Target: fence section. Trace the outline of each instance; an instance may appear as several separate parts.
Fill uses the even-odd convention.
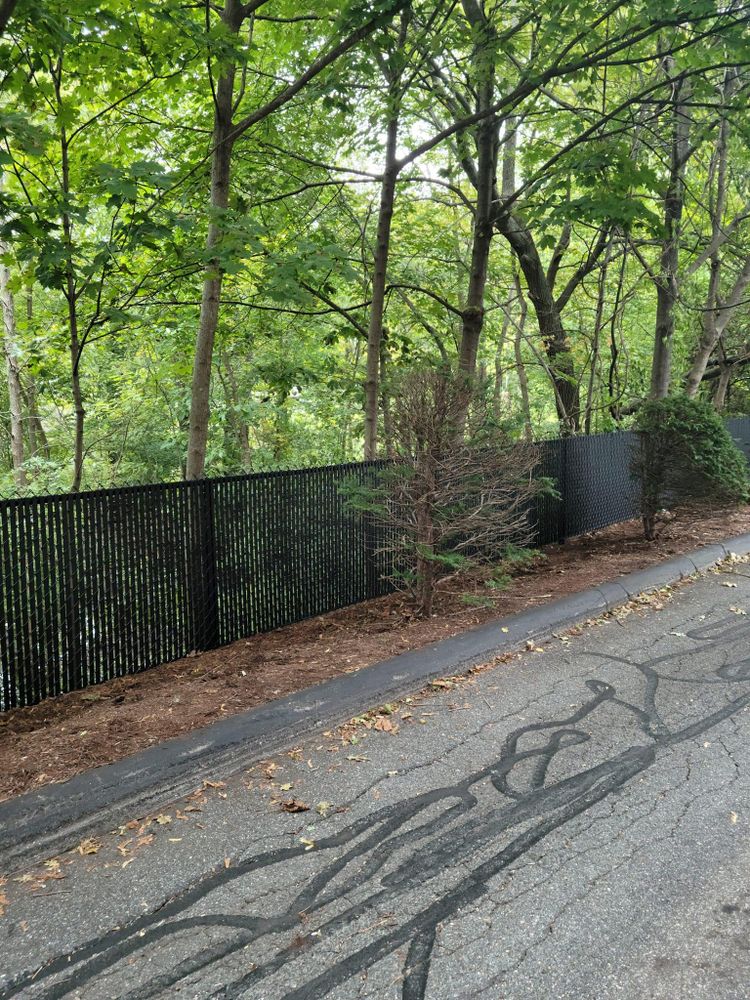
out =
[[[738,447],[742,450],[750,463],[750,416],[734,418],[727,420],[727,426],[729,431]]]
[[[37,703],[41,699],[135,672],[182,657],[193,650],[208,649],[377,596],[387,591],[371,524],[348,509],[341,487],[347,479],[362,481],[376,474],[382,463],[364,463],[332,467],[248,475],[189,483],[159,484],[52,497],[0,501],[0,710]],[[541,498],[535,511],[538,544],[556,541],[638,515],[637,489],[628,472],[635,434],[621,433],[543,442],[541,472],[555,481],[560,498]],[[750,459],[750,417],[730,421],[730,429]]]

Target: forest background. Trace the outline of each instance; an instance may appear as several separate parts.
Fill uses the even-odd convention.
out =
[[[0,13],[0,293],[3,315],[3,380],[0,389],[0,493],[55,491],[348,461],[391,454],[400,382],[410,372],[461,370],[485,392],[496,418],[521,440],[628,428],[644,402],[677,392],[708,400],[721,412],[750,413],[750,119],[750,6],[704,0],[505,0],[402,0],[199,2],[135,0],[1,0]]]

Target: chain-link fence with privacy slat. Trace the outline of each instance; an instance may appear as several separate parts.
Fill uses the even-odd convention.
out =
[[[349,510],[340,488],[345,481],[375,476],[382,463],[376,462],[104,490],[48,497],[0,500],[0,710],[33,704],[46,698],[180,658],[193,650],[209,649],[378,596],[389,590],[383,578],[388,569],[367,519]],[[630,432],[541,442],[541,473],[554,479],[561,499],[540,498],[536,512],[538,545],[557,541],[638,515],[638,491],[628,469],[636,435]],[[731,432],[750,459],[750,417],[728,421]]]

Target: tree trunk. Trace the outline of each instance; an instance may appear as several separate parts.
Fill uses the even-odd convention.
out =
[[[563,326],[561,314],[531,233],[512,212],[503,212],[502,206],[496,216],[495,224],[514,252],[525,277],[528,294],[534,308],[539,329],[550,366],[550,371],[554,384],[556,406],[562,433],[569,434],[578,430],[580,417],[580,391],[569,342]]]
[[[552,378],[557,412],[563,435],[578,429],[580,396],[568,340],[563,327],[561,313],[553,292],[555,278],[559,270],[560,259],[566,245],[565,233],[558,244],[555,262],[545,272],[531,232],[513,212],[505,208],[501,199],[494,214],[493,225],[507,241],[516,257],[523,273],[549,363],[549,372]],[[507,120],[503,148],[502,199],[510,198],[515,193],[517,128],[516,121]]]
[[[726,403],[727,395],[731,377],[731,365],[726,364],[722,364],[719,376],[713,397],[713,405],[716,410],[720,412],[724,410]]]
[[[364,457],[366,461],[375,459],[377,455],[379,386],[379,372],[381,361],[381,349],[391,229],[398,171],[397,155],[398,115],[396,111],[387,123],[385,167],[381,187],[376,248],[373,262],[372,299],[369,317],[367,342],[364,419],[365,430]]]
[[[24,452],[22,396],[17,353],[17,336],[13,296],[10,286],[10,274],[6,264],[0,264],[0,304],[2,308],[3,326],[3,343],[9,399],[11,455],[16,485],[20,488],[26,487],[27,479],[24,469]],[[8,248],[4,243],[0,242],[0,255],[6,253]]]
[[[399,168],[397,156],[397,146],[402,88],[402,70],[390,70],[385,64],[383,70],[387,84],[386,100],[388,111],[384,169],[382,177],[375,253],[373,259],[371,300],[367,336],[366,373],[364,392],[364,457],[366,461],[377,458],[378,432],[379,384],[385,301],[392,221]],[[401,51],[406,43],[411,11],[408,6],[402,10],[396,50]]]
[[[522,411],[524,422],[524,440],[529,443],[533,440],[533,429],[531,417],[530,400],[528,380],[522,354],[521,348],[528,309],[527,304],[522,292],[517,273],[514,277],[517,292],[521,305],[521,311],[517,322],[514,340],[514,353],[522,406]]]
[[[599,360],[601,335],[606,294],[606,287],[609,265],[611,257],[612,241],[610,240],[599,276],[594,328],[592,338],[591,362],[586,397],[584,423],[584,433],[588,435],[591,431],[591,427],[597,371]]]
[[[750,284],[750,255],[748,255],[732,289],[725,302],[721,302],[718,295],[718,276],[720,272],[719,262],[712,259],[710,283],[707,305],[703,318],[703,332],[686,380],[686,394],[692,398],[696,396],[705,374],[709,359],[722,337],[733,316],[742,302],[745,293]]]
[[[510,325],[513,302],[512,296],[503,308],[504,313],[501,331],[495,351],[494,368],[493,399],[493,413],[497,421],[501,420],[503,407],[503,382],[504,376],[503,355]]]
[[[490,250],[493,233],[494,195],[496,188],[496,176],[499,126],[496,116],[487,114],[477,127],[476,197],[469,282],[462,318],[461,338],[459,349],[459,367],[471,377],[475,374],[478,349],[484,324],[485,308],[484,303]],[[475,0],[464,0],[463,6],[466,17],[474,30],[477,38],[473,54],[474,66],[477,82],[476,112],[486,112],[492,105],[494,100],[496,51],[494,31]]]
[[[213,352],[216,331],[218,324],[223,274],[223,266],[218,255],[212,255],[218,250],[223,234],[223,215],[228,207],[231,176],[232,136],[232,117],[236,66],[230,63],[216,86],[214,101],[214,121],[212,139],[210,198],[210,217],[206,243],[209,259],[204,275],[199,324],[194,357],[191,390],[191,398],[185,478],[189,480],[200,479],[204,476],[210,409],[210,389]],[[234,34],[238,33],[244,17],[241,5],[235,0],[226,0],[221,16],[226,27]]]
[[[655,334],[650,393],[652,399],[662,399],[668,395],[671,381],[671,365],[674,328],[674,311],[678,296],[679,241],[684,199],[684,174],[689,152],[689,139],[690,117],[686,102],[689,97],[687,83],[677,80],[673,84],[674,89],[669,181],[664,201],[664,225],[665,237],[661,248],[659,274],[656,282],[657,296]],[[668,68],[672,68],[673,62],[670,56]]]
[[[619,273],[615,294],[614,304],[609,322],[610,334],[609,338],[610,348],[610,361],[608,371],[609,408],[612,418],[619,423],[622,419],[621,404],[622,388],[619,370],[619,358],[620,350],[617,342],[618,334],[618,315],[620,315],[623,297],[628,255],[628,245],[624,244],[622,251]]]

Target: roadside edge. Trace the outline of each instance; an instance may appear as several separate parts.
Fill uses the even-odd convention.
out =
[[[416,690],[438,677],[460,673],[512,650],[522,648],[528,640],[541,641],[560,630],[613,609],[642,594],[665,587],[709,569],[731,555],[750,555],[750,533],[711,545],[505,619],[497,619],[450,638],[403,654],[219,721],[116,762],[86,771],[72,778],[0,803],[0,854],[5,872],[12,872],[71,847],[84,836],[117,826],[118,822],[148,813],[156,804],[180,798],[194,789],[197,782],[234,772],[317,731],[340,724],[360,712]]]

